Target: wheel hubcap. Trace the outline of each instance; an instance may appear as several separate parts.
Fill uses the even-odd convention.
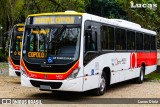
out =
[[[144,77],[143,76],[143,70],[141,70],[141,79],[142,81]]]
[[[100,91],[103,92],[105,88],[105,80],[103,76],[102,75],[100,82]]]

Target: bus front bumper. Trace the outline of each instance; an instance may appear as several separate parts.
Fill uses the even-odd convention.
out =
[[[9,64],[9,76],[20,76],[20,70],[16,70],[12,67],[13,66]]]
[[[41,89],[39,90],[51,91],[55,90],[64,91],[71,91],[82,92],[83,90],[82,86],[83,84],[83,77],[81,77],[73,79],[67,80],[69,79],[63,80],[48,80],[38,79],[26,77],[23,75],[21,75],[21,84],[22,86],[33,87],[37,87]]]

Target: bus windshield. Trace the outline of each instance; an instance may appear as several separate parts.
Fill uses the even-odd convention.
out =
[[[16,38],[15,43],[15,48],[14,55],[20,55],[21,48],[22,42],[22,35],[16,35],[16,36],[15,40]],[[15,53],[16,52],[18,53]]]
[[[12,34],[11,45],[11,55],[13,51],[13,55],[11,56],[20,56],[21,47],[22,43],[23,30],[23,26],[18,26],[14,27]]]
[[[31,62],[39,63],[54,64],[66,64],[74,61],[78,59],[79,54],[80,40],[80,33],[81,29],[80,26],[75,25],[71,25],[45,26],[41,25],[37,26],[32,25],[32,27],[27,27],[26,25],[25,36],[25,40],[24,46],[23,53],[26,59],[27,59]],[[35,60],[36,59],[38,60]]]

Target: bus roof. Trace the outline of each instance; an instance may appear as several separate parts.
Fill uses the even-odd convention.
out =
[[[150,34],[155,35],[156,35],[156,32],[154,31],[143,28],[138,24],[133,22],[120,19],[110,19],[102,17],[101,17],[94,15],[86,13],[83,15],[83,18],[86,20],[90,20],[98,22],[107,24],[115,26],[122,28],[129,29],[135,31],[137,31]]]
[[[64,12],[60,12],[46,13],[34,14],[28,15],[31,16],[37,16],[50,15],[63,15],[61,14],[66,15],[83,15],[84,13],[77,12],[73,11],[66,11]]]
[[[116,26],[121,27],[128,29],[134,30],[137,31],[151,34],[156,35],[156,32],[154,31],[142,28],[139,24],[132,22],[120,19],[110,19],[94,15],[86,13],[82,13],[73,11],[67,11],[63,12],[58,12],[46,13],[34,14],[28,15],[28,17],[31,16],[37,16],[52,15],[79,15],[83,16],[84,20],[90,20],[98,22],[105,23],[107,24]]]

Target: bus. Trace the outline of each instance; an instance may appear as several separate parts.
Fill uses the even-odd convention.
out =
[[[9,76],[20,76],[20,56],[22,41],[23,32],[24,28],[24,24],[18,24],[14,25],[11,31],[10,43],[9,52],[8,63],[9,61]]]
[[[82,13],[71,11],[67,11],[63,12],[47,13],[29,15],[26,20],[25,27],[24,37],[23,39],[20,65],[21,77],[21,85],[31,87],[37,87],[41,90],[48,91],[72,91],[81,92],[85,91],[90,90],[94,91],[96,95],[103,95],[108,87],[109,85],[130,79],[134,79],[138,83],[142,83],[144,79],[144,76],[156,70],[157,64],[157,53],[156,36],[156,32],[149,30],[143,28],[138,24],[120,19],[109,19],[86,13]]]

